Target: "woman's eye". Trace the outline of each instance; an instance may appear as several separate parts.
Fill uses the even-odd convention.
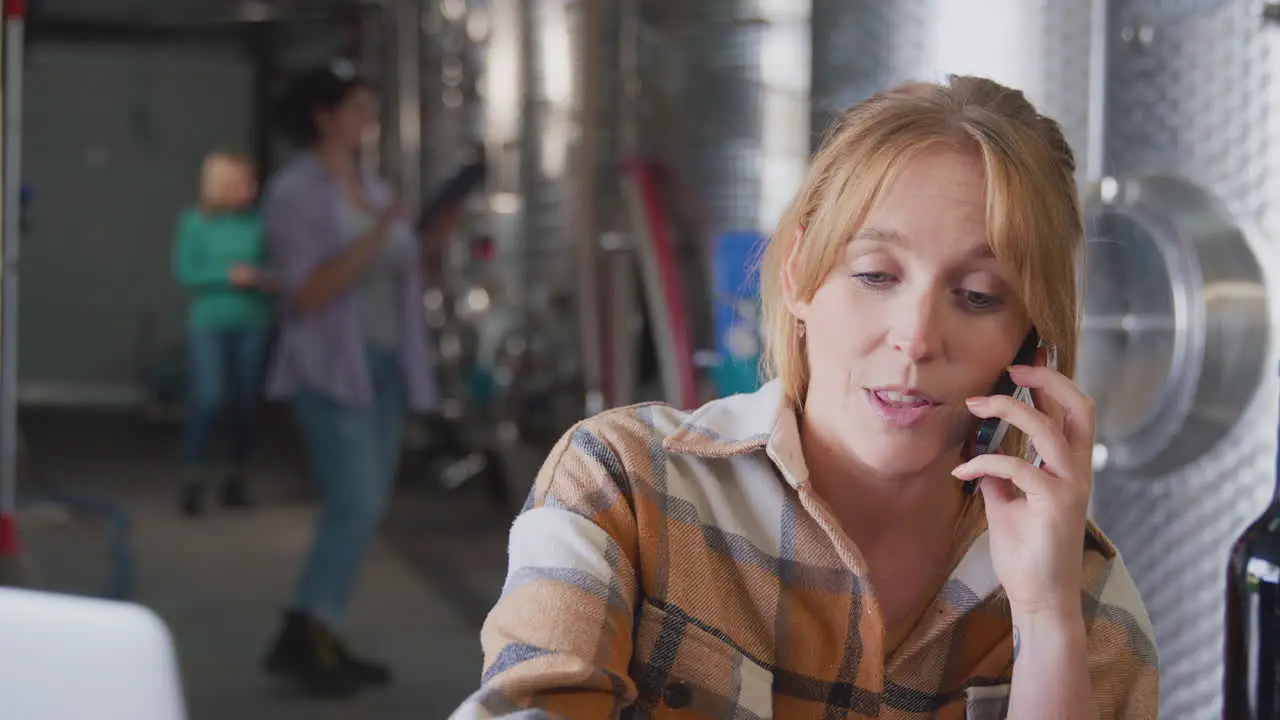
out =
[[[865,285],[872,287],[877,287],[885,285],[893,280],[893,276],[885,272],[864,272],[854,274],[853,277]]]
[[[968,290],[960,290],[959,292],[965,302],[971,309],[978,310],[988,310],[1000,306],[1001,300],[999,296],[992,294]]]

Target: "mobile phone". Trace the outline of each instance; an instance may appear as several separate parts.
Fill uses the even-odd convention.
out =
[[[1008,421],[998,418],[986,418],[981,421],[970,440],[967,452],[967,459],[998,451],[1009,427]],[[1018,386],[1009,375],[1007,371],[1002,372],[991,393],[993,395],[1009,395],[1023,402],[1033,405],[1029,389]],[[1030,365],[1034,360],[1034,356],[1041,343],[1037,331],[1033,328],[1023,342],[1013,360],[1013,365]]]

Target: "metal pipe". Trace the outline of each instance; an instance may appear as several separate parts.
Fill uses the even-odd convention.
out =
[[[351,27],[351,45],[348,57],[357,64],[360,76],[379,85],[390,80],[394,72],[394,65],[391,61],[392,46],[395,38],[391,30],[392,20],[388,18],[392,11],[387,5],[369,6],[367,13],[360,13]],[[379,99],[379,121],[376,136],[365,138],[361,160],[367,169],[386,178],[395,162],[394,151],[394,121],[391,117],[390,92],[382,92]]]
[[[602,310],[601,383],[606,407],[628,405],[636,401],[638,327],[639,308],[634,246],[625,232],[601,232],[602,265],[604,280],[601,297]],[[639,127],[641,119],[641,68],[639,0],[621,0],[616,4],[618,92],[611,98],[615,111],[611,116],[617,135],[612,149],[617,158],[632,159],[640,152]],[[611,167],[603,178],[597,168],[593,176],[611,188],[617,180]],[[597,216],[598,221],[611,224],[615,221]]]
[[[602,92],[600,70],[606,60],[602,43],[604,0],[580,0],[581,17],[579,79],[581,98],[579,133],[577,206],[575,210],[574,235],[578,285],[579,340],[581,348],[585,411],[588,416],[604,410],[605,400],[601,384],[602,370],[601,346],[602,336],[598,306],[601,293],[598,285],[597,260],[597,220],[595,213],[597,198],[597,166],[600,147],[599,117]]]
[[[1107,0],[1091,0],[1088,95],[1088,114],[1084,157],[1082,165],[1084,185],[1088,185],[1102,179],[1104,171],[1106,76],[1107,50]]]
[[[620,109],[617,118],[619,137],[619,155],[625,159],[640,153],[639,130],[642,79],[640,42],[641,22],[637,5],[640,0],[621,0],[619,18],[619,59],[621,94]]]
[[[1105,118],[1107,43],[1107,0],[1091,0],[1088,95],[1088,115],[1086,131],[1086,144],[1081,170],[1076,176],[1082,180],[1079,184],[1083,191],[1101,180],[1104,174]],[[1082,243],[1076,260],[1078,316],[1084,319],[1087,267],[1087,243]],[[1095,512],[1095,495],[1091,493],[1087,507],[1087,516],[1093,519]],[[1094,449],[1095,462],[1105,457],[1106,448],[1098,444]]]
[[[415,205],[421,197],[422,112],[420,67],[422,63],[420,47],[421,39],[422,3],[418,0],[399,0],[391,11],[394,57],[389,64],[394,75],[394,94],[389,112],[395,123],[395,148],[391,153],[395,159],[395,178],[403,201]]]
[[[279,42],[279,27],[272,23],[258,23],[249,28],[247,45],[254,64],[253,94],[254,136],[254,155],[260,182],[265,183],[275,169],[274,159],[275,137],[273,132],[274,110],[274,92],[273,81],[279,72],[276,48]]]
[[[488,7],[488,23],[480,83],[483,100],[483,136],[486,158],[490,165],[486,181],[488,211],[487,223],[495,243],[495,275],[504,298],[522,318],[527,298],[520,254],[525,243],[526,185],[522,142],[525,123],[525,90],[528,73],[524,47],[526,41],[520,3],[515,0],[493,0]]]
[[[3,166],[2,236],[0,240],[0,368],[0,556],[14,556],[19,553],[15,515],[16,509],[18,438],[17,406],[18,362],[18,286],[20,231],[21,175],[20,153],[21,139],[24,20],[26,7],[23,0],[5,0],[4,29],[3,138],[2,142]]]

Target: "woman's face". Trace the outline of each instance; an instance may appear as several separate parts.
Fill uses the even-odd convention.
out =
[[[254,168],[246,163],[237,163],[234,183],[231,189],[231,202],[234,208],[244,207],[252,203],[258,194],[258,184],[255,174]]]
[[[341,102],[332,108],[317,114],[317,125],[319,129],[321,144],[333,143],[354,151],[361,149],[365,140],[377,125],[377,104],[373,93],[366,88],[356,87]]]
[[[889,477],[920,472],[944,456],[957,460],[961,446],[978,421],[965,407],[965,398],[989,393],[1004,368],[1009,365],[1032,325],[1006,274],[990,253],[985,216],[985,181],[979,160],[947,148],[927,149],[910,162],[846,248],[810,302],[790,304],[805,325],[810,377],[804,408],[805,422],[866,470]]]

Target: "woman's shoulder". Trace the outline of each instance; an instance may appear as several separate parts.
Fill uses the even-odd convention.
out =
[[[681,456],[696,459],[721,459],[762,449],[776,427],[785,407],[781,386],[774,381],[754,392],[737,394],[711,400],[694,410],[684,410],[662,402],[647,402],[610,409],[580,422],[571,428],[561,440],[562,448],[575,444],[595,447],[600,451],[610,450],[625,467],[638,462],[650,467],[655,457]]]
[[[190,205],[181,210],[178,215],[178,222],[184,226],[190,226],[206,222],[207,216],[203,209],[196,205]]]
[[[1126,568],[1120,551],[1093,521],[1089,520],[1086,524],[1084,573],[1084,591],[1100,602],[1104,601],[1130,613],[1139,613],[1143,621],[1148,624],[1145,609],[1135,582]]]
[[[646,465],[652,475],[655,449],[660,449],[666,435],[679,426],[682,413],[663,403],[642,403],[607,410],[576,423],[564,433],[546,460],[538,479],[535,496],[540,492],[563,492],[569,485],[585,491],[598,484],[606,484],[628,495],[641,464]]]
[[[326,178],[323,168],[315,157],[307,152],[292,158],[273,173],[267,181],[261,204],[269,204],[274,200],[284,197],[291,197],[308,194],[323,184]]]
[[[1082,590],[1091,602],[1094,621],[1091,633],[1102,631],[1104,635],[1118,636],[1113,631],[1122,630],[1128,645],[1141,655],[1148,655],[1155,661],[1154,630],[1139,589],[1126,567],[1121,552],[1097,525],[1090,521],[1086,525],[1085,559]]]
[[[589,436],[609,445],[619,452],[627,453],[642,447],[648,447],[655,441],[659,442],[679,428],[690,414],[660,402],[644,402],[606,410],[579,422],[570,428],[562,440],[583,440]]]
[[[1084,572],[1082,591],[1088,636],[1088,652],[1090,672],[1094,679],[1105,678],[1104,684],[1094,684],[1094,696],[1100,713],[1105,716],[1154,718],[1157,714],[1160,694],[1159,657],[1154,629],[1137,585],[1125,566],[1121,553],[1092,521],[1087,524]]]
[[[193,205],[186,208],[179,213],[177,225],[180,237],[197,238],[206,236],[216,224],[217,217],[207,212],[198,205]]]
[[[774,476],[768,460],[760,453],[759,462],[738,459],[763,449],[776,420],[776,401],[770,388],[755,393],[714,400],[695,410],[684,410],[662,403],[650,402],[611,409],[575,424],[564,433],[543,466],[530,499],[530,508],[546,503],[572,506],[595,502],[608,495],[634,513],[636,498],[678,497],[686,507],[706,516],[722,516],[731,509],[725,503],[741,510],[750,504],[733,499],[748,486],[770,486],[750,482],[753,472],[771,481]]]

